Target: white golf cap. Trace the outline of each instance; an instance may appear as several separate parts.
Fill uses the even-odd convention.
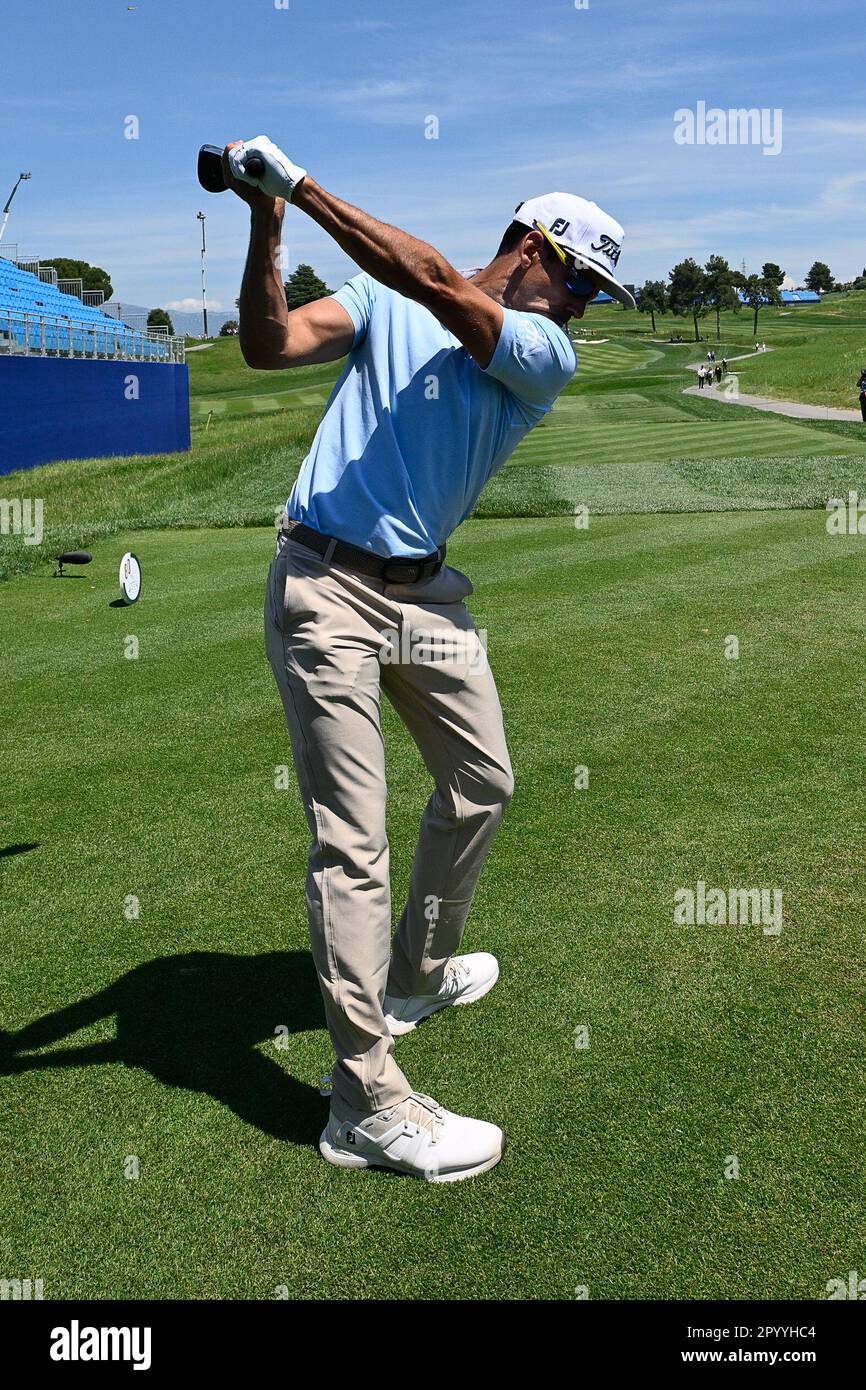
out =
[[[603,289],[628,308],[635,308],[634,297],[612,274],[620,257],[624,235],[622,226],[595,203],[575,195],[561,192],[553,192],[523,201],[515,211],[513,219],[531,228],[536,220],[542,223],[553,239],[579,263],[596,272],[603,282]]]

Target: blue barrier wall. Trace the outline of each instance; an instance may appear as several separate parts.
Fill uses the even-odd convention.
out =
[[[62,459],[173,452],[190,449],[188,368],[185,364],[0,356],[0,474]]]

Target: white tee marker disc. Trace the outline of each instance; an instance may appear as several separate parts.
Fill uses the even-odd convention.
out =
[[[126,552],[122,558],[120,565],[119,578],[121,597],[124,604],[130,605],[136,602],[140,597],[142,580],[140,563],[137,557],[131,552]]]

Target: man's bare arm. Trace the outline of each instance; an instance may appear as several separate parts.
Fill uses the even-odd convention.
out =
[[[276,209],[276,200],[271,200],[271,208],[253,206],[251,210],[250,240],[239,300],[239,342],[244,360],[252,367],[264,365],[286,349],[288,337],[288,315],[285,293],[279,270],[279,253],[283,215],[283,208]]]
[[[351,349],[354,338],[354,325],[348,312],[332,298],[325,298],[288,312],[280,264],[280,248],[284,203],[232,178],[224,153],[223,169],[226,182],[249,204],[251,211],[250,243],[239,299],[239,341],[243,357],[249,366],[261,370],[274,370],[340,359]]]
[[[429,308],[462,343],[482,367],[488,366],[498,341],[503,319],[502,307],[461,275],[433,246],[373,217],[329,193],[307,174],[296,188],[292,202],[321,226],[361,268],[378,281]]]

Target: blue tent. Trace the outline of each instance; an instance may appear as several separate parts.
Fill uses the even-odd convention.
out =
[[[806,303],[819,303],[822,297],[817,292],[806,290],[784,290],[779,293],[782,305]],[[737,290],[740,303],[745,303],[745,296],[742,290]],[[766,298],[762,298],[761,303],[767,303]]]

